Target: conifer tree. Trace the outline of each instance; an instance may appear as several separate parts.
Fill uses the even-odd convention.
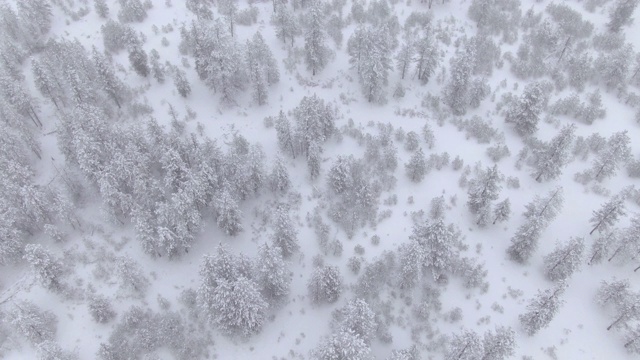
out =
[[[562,296],[567,286],[566,282],[559,282],[556,286],[541,292],[540,290],[534,298],[530,300],[526,308],[528,310],[523,314],[519,315],[519,319],[525,331],[529,336],[533,336],[540,330],[547,327],[553,319],[558,310],[564,303]]]
[[[484,353],[484,348],[483,343],[477,333],[469,330],[465,330],[460,333],[454,334],[452,341],[450,343],[445,356],[445,360],[470,360],[481,359]]]
[[[482,227],[487,225],[490,221],[492,202],[498,198],[501,187],[499,184],[502,176],[498,171],[497,165],[494,166],[485,170],[480,170],[476,178],[471,180],[468,192],[469,198],[467,203],[471,211],[476,217],[476,224]]]
[[[480,360],[503,360],[511,357],[514,355],[516,346],[515,339],[515,332],[510,328],[499,326],[495,328],[495,333],[490,330],[484,334],[483,341],[484,354]]]
[[[581,265],[584,251],[584,240],[581,238],[575,237],[565,244],[558,244],[555,249],[551,253],[544,257],[544,264],[546,277],[553,281],[560,281],[568,279]]]
[[[568,163],[571,152],[571,147],[574,141],[576,127],[574,123],[563,127],[560,131],[549,143],[534,150],[535,161],[534,164],[535,170],[532,174],[537,181],[546,180],[553,180],[561,176],[562,168]]]
[[[307,23],[307,28],[305,34],[305,63],[314,76],[323,69],[329,62],[330,51],[326,44],[326,36],[324,28],[325,23],[322,8],[323,4],[322,0],[311,0],[306,19]]]
[[[538,129],[539,116],[543,109],[543,105],[545,101],[544,89],[540,83],[535,82],[527,85],[524,90],[522,96],[514,101],[507,110],[505,121],[514,124],[516,132],[523,137],[533,135]]]
[[[426,160],[421,148],[419,148],[412,156],[409,162],[405,166],[406,173],[413,182],[419,182],[423,179],[427,172],[427,165]]]
[[[297,236],[297,232],[290,218],[288,209],[283,203],[277,206],[274,216],[274,232],[272,236],[272,240],[274,244],[281,252],[284,258],[290,258],[299,248]]]
[[[276,247],[265,244],[260,247],[256,266],[257,276],[257,281],[261,292],[265,300],[272,305],[278,304],[289,295],[291,279],[286,265],[284,261],[280,250]]]
[[[593,215],[590,221],[594,227],[592,229],[589,234],[593,234],[597,230],[600,232],[607,231],[618,222],[620,217],[626,215],[625,202],[629,195],[634,190],[633,186],[629,186],[613,197],[608,201],[602,205],[600,209],[593,211]]]

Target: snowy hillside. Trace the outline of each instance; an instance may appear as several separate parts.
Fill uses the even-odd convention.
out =
[[[640,0],[531,1],[527,0],[303,0],[260,2],[225,0],[0,0],[0,251],[0,359],[331,359],[478,359],[633,359],[640,353],[640,23],[633,19]]]

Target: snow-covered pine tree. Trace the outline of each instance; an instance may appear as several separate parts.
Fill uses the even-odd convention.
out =
[[[291,279],[289,275],[289,271],[283,259],[280,250],[276,247],[265,244],[260,247],[256,267],[257,277],[256,281],[265,300],[272,306],[278,304],[289,295]]]
[[[346,305],[334,313],[334,321],[337,323],[333,326],[337,327],[338,331],[349,331],[356,334],[368,344],[372,341],[378,326],[375,319],[375,314],[366,301],[361,299],[354,299],[349,301]]]
[[[24,258],[30,265],[34,273],[37,280],[46,288],[54,291],[58,291],[62,289],[61,279],[63,274],[64,269],[62,261],[56,258],[47,250],[40,245],[36,244],[28,244],[25,248],[25,253]]]
[[[640,326],[636,325],[627,331],[625,335],[625,342],[624,346],[628,352],[635,354],[640,354]]]
[[[522,136],[530,136],[537,132],[540,113],[542,112],[545,99],[545,94],[542,84],[538,82],[527,84],[521,97],[512,102],[507,110],[505,120],[508,123],[513,123],[518,134]]]
[[[613,322],[607,327],[607,330],[611,330],[613,328],[622,328],[626,327],[629,322],[640,319],[640,294],[634,292],[630,292],[625,295],[619,299],[619,301],[614,304],[615,309],[615,313]]]
[[[451,65],[450,69],[451,75],[450,80],[444,89],[444,102],[452,111],[454,115],[465,115],[468,102],[468,93],[475,56],[475,51],[473,47],[467,47],[460,53],[451,59]]]
[[[358,335],[349,330],[343,330],[323,340],[311,353],[311,359],[316,360],[373,360],[374,356],[372,355],[370,346]]]
[[[94,320],[99,323],[106,323],[115,318],[116,314],[113,308],[112,304],[106,297],[99,295],[91,295],[89,299],[89,312]]]
[[[320,175],[321,161],[321,149],[320,145],[316,142],[312,141],[309,145],[307,149],[307,165],[309,173],[311,180],[315,179]]]
[[[328,64],[330,56],[330,51],[326,44],[326,36],[324,26],[325,22],[322,8],[324,4],[322,0],[311,0],[307,13],[306,18],[305,44],[304,48],[305,52],[305,63],[314,76],[323,69]]]
[[[496,224],[498,222],[502,222],[506,221],[510,218],[511,212],[511,206],[509,198],[507,198],[495,205],[493,213],[494,219],[492,224]]]
[[[228,187],[230,187],[227,183],[216,195],[213,206],[218,227],[230,236],[234,236],[243,230],[242,221],[242,212],[239,208],[237,199]]]
[[[276,156],[272,169],[271,173],[268,180],[271,190],[278,193],[285,193],[289,190],[291,186],[291,182],[287,168],[284,161],[281,156]]]
[[[143,272],[142,269],[138,263],[130,257],[126,256],[124,257],[120,257],[117,262],[117,273],[120,279],[120,287],[121,291],[140,297],[143,297],[150,284]]]
[[[211,306],[208,310],[214,324],[225,333],[231,335],[237,334],[248,337],[260,331],[266,319],[266,310],[268,305],[260,293],[259,288],[254,282],[243,276],[239,276],[237,280],[233,281],[222,280],[213,291],[212,301]]]
[[[427,165],[425,157],[423,152],[420,147],[411,157],[408,163],[405,164],[405,168],[406,172],[410,179],[414,182],[419,182],[423,179],[427,172]]]
[[[563,281],[559,281],[553,288],[538,292],[536,296],[530,300],[526,308],[528,310],[523,314],[519,315],[519,319],[525,331],[529,336],[533,336],[540,330],[547,327],[553,319],[560,307],[564,304],[564,300],[561,298],[567,287],[567,283]]]
[[[627,130],[615,133],[608,138],[606,144],[603,149],[599,151],[597,156],[592,165],[590,172],[595,180],[600,181],[615,175],[621,163],[628,161],[631,156],[630,141]]]
[[[446,226],[443,220],[439,219],[431,224],[415,225],[412,231],[411,240],[417,242],[419,245],[422,263],[423,267],[430,269],[435,280],[445,273],[452,270],[455,261],[460,257],[456,247],[457,237],[450,227]]]
[[[119,109],[126,100],[129,95],[128,87],[117,77],[113,68],[113,65],[108,63],[107,57],[98,52],[95,46],[92,50],[92,59],[97,73],[100,86],[110,99],[114,101]]]
[[[610,31],[615,32],[619,32],[623,26],[630,25],[633,21],[632,14],[633,16],[634,11],[639,4],[639,0],[617,0],[611,11],[610,15],[610,19],[607,25]]]
[[[132,67],[137,74],[143,77],[147,77],[150,72],[148,61],[148,57],[145,51],[139,46],[133,46],[129,52],[129,61]]]
[[[337,117],[337,113],[336,109],[315,94],[303,97],[299,104],[293,111],[294,116],[296,123],[294,134],[300,145],[302,153],[307,154],[311,143],[315,143],[320,145],[327,141],[335,132],[335,122]]]
[[[440,61],[440,55],[436,39],[434,38],[433,31],[429,25],[423,31],[422,35],[417,38],[413,44],[414,48],[411,50],[414,54],[413,61],[415,63],[416,77],[422,84],[426,84],[437,68]],[[464,77],[466,69],[456,62],[456,73]],[[464,82],[464,78],[460,80]]]
[[[483,342],[484,354],[481,358],[481,360],[504,360],[513,356],[515,352],[516,345],[515,338],[515,332],[509,327],[497,326],[494,331],[488,330],[483,337]]]
[[[628,279],[619,280],[614,278],[610,281],[603,280],[596,294],[595,299],[598,304],[603,307],[610,306],[617,307],[622,305],[626,300],[626,299],[632,295],[631,289],[631,285]]]
[[[513,260],[520,263],[526,263],[533,254],[537,248],[539,238],[542,232],[556,216],[562,207],[563,201],[562,188],[558,188],[550,192],[547,197],[541,198],[536,196],[532,202],[526,205],[526,210],[524,214],[526,222],[518,228],[511,240],[511,244],[507,250],[509,257]]]
[[[469,198],[467,203],[471,212],[476,216],[476,225],[483,227],[487,225],[490,221],[492,206],[492,202],[498,198],[501,187],[499,183],[503,177],[498,171],[497,164],[492,167],[489,167],[485,170],[480,170],[475,178],[470,181],[468,193]]]
[[[123,23],[134,22],[142,22],[146,19],[147,15],[146,9],[140,0],[118,0],[120,6],[120,10],[118,13],[118,17],[119,21]]]
[[[338,268],[334,266],[323,266],[318,268],[314,269],[308,284],[309,297],[310,297],[312,303],[316,304],[325,303],[333,303],[337,301],[341,293],[342,293],[343,279]]]
[[[558,244],[552,252],[544,257],[544,267],[547,278],[553,281],[566,280],[581,266],[585,247],[583,238],[575,237],[565,244]]]
[[[395,58],[396,62],[396,68],[401,74],[401,79],[404,79],[406,74],[408,73],[412,62],[413,62],[414,50],[414,44],[413,39],[409,32],[405,32],[405,40]]]
[[[452,339],[448,346],[445,356],[445,360],[474,360],[481,359],[484,353],[484,349],[482,341],[476,332],[469,330],[464,330],[460,333],[454,334]]]
[[[109,17],[109,9],[107,5],[106,0],[94,0],[94,8],[96,12],[101,18],[105,19]]]
[[[273,244],[280,250],[283,257],[286,258],[290,258],[299,248],[297,233],[293,223],[290,218],[287,205],[281,204],[276,207],[273,224],[274,230],[272,237]]]
[[[295,37],[300,31],[299,26],[294,15],[288,7],[283,4],[281,6],[277,6],[276,9],[271,18],[271,23],[275,26],[276,34],[277,38],[281,40],[285,43],[289,40],[292,47],[293,46]]]
[[[79,358],[78,354],[75,352],[63,350],[60,345],[54,341],[51,340],[47,340],[37,345],[38,360],[78,360]]]
[[[640,254],[640,214],[636,214],[631,220],[631,225],[622,230],[615,244],[612,249],[613,253],[608,259],[609,262],[616,258],[618,262],[625,263],[634,258]]]
[[[571,124],[563,127],[558,134],[543,146],[534,149],[534,166],[535,170],[532,174],[537,181],[548,180],[554,180],[560,176],[564,167],[568,162],[571,154],[571,150],[575,137],[576,124]]]
[[[348,44],[348,51],[350,55],[350,62],[355,68],[358,74],[363,93],[369,102],[384,103],[386,100],[386,93],[385,88],[388,81],[388,72],[391,67],[390,61],[390,48],[388,42],[388,28],[384,26],[377,28],[360,26],[349,39]]]
[[[276,130],[277,134],[278,145],[282,151],[289,154],[294,158],[296,157],[297,149],[297,142],[294,135],[291,125],[288,119],[282,110],[281,110],[275,122],[274,126]]]
[[[593,227],[589,234],[593,234],[597,230],[600,232],[607,231],[618,222],[620,217],[626,215],[625,201],[634,189],[634,186],[628,186],[605,203],[597,210],[593,211],[593,215],[590,221]]]
[[[616,228],[612,230],[600,235],[592,244],[589,255],[589,261],[586,263],[589,265],[600,264],[603,260],[607,259],[612,249],[619,239],[619,232]]]
[[[180,95],[184,98],[188,97],[191,92],[191,86],[186,76],[186,72],[183,70],[175,67],[174,72],[174,82],[176,89]]]
[[[411,348],[399,350],[393,350],[390,356],[385,360],[419,360],[420,358],[420,353],[418,349],[414,344]]]
[[[277,64],[273,55],[260,32],[256,32],[251,40],[247,40],[245,60],[247,64],[249,78],[252,83],[252,92],[254,101],[259,105],[263,105],[267,103],[268,99],[268,86],[279,82],[279,72]]]
[[[46,341],[55,339],[57,327],[57,317],[51,312],[46,310],[42,310],[31,301],[24,300],[16,302],[14,309],[8,312],[6,319],[8,323],[12,325],[16,332],[28,339],[34,345],[40,344]]]

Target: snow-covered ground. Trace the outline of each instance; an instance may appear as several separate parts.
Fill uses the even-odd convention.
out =
[[[186,121],[186,131],[196,133],[201,125],[204,134],[226,149],[235,133],[264,150],[267,173],[278,154],[285,160],[292,184],[288,196],[276,195],[266,188],[241,203],[243,231],[235,236],[225,235],[211,215],[203,218],[203,225],[189,251],[176,258],[148,256],[137,239],[133,224],[109,221],[100,210],[102,199],[95,186],[88,185],[85,201],[73,205],[83,227],[61,226],[67,234],[65,242],[54,242],[41,231],[24,238],[25,243],[39,243],[63,260],[68,270],[62,281],[74,290],[64,294],[45,289],[34,277],[32,267],[21,258],[0,267],[0,322],[0,359],[36,359],[38,346],[21,335],[7,315],[24,299],[57,315],[55,342],[81,359],[93,359],[132,305],[160,313],[166,310],[158,298],[164,298],[192,331],[207,340],[207,359],[310,359],[312,350],[333,333],[331,315],[355,297],[354,287],[360,277],[347,267],[347,260],[356,254],[367,264],[409,242],[413,226],[412,213],[423,210],[427,220],[433,198],[444,194],[446,209],[443,222],[456,225],[467,248],[460,253],[485,265],[487,289],[465,288],[459,275],[451,275],[447,284],[437,284],[427,275],[422,281],[440,290],[441,311],[432,311],[428,320],[418,320],[412,310],[421,293],[385,286],[373,311],[389,306],[391,343],[375,338],[369,343],[374,359],[387,359],[394,349],[406,349],[417,343],[422,359],[443,359],[452,335],[471,329],[480,335],[501,325],[515,330],[515,358],[546,359],[628,359],[639,356],[625,349],[625,337],[636,325],[639,315],[628,323],[629,329],[606,329],[615,319],[611,308],[604,309],[594,300],[602,280],[629,279],[633,290],[638,291],[637,258],[620,265],[614,261],[588,266],[590,249],[599,232],[590,235],[592,213],[626,186],[638,183],[622,165],[614,177],[584,185],[574,180],[574,175],[589,168],[598,154],[591,153],[586,161],[574,155],[556,180],[537,182],[531,175],[534,169],[528,165],[517,166],[519,152],[527,145],[496,107],[504,93],[520,96],[526,84],[551,77],[520,79],[513,74],[508,59],[487,78],[491,93],[475,108],[469,108],[464,116],[453,116],[443,100],[443,89],[451,80],[450,59],[456,55],[456,37],[475,35],[478,26],[468,17],[469,1],[452,0],[431,5],[416,1],[395,2],[389,5],[401,28],[411,12],[429,12],[434,28],[442,26],[452,39],[448,44],[437,39],[443,58],[426,86],[409,73],[403,80],[395,67],[395,48],[388,77],[386,104],[370,103],[363,97],[356,70],[350,63],[346,43],[357,27],[350,14],[354,1],[346,1],[341,14],[346,24],[340,48],[329,36],[325,41],[336,54],[315,77],[307,69],[301,55],[293,68],[284,65],[291,60],[291,47],[278,39],[271,21],[272,2],[237,2],[239,11],[251,6],[258,10],[257,22],[250,26],[236,25],[235,40],[242,45],[259,30],[277,62],[281,80],[268,88],[268,104],[256,106],[248,89],[237,94],[235,106],[221,105],[220,97],[197,76],[194,56],[179,53],[180,26],[190,27],[196,16],[186,8],[186,1],[153,1],[144,21],[129,24],[146,38],[141,47],[148,53],[156,48],[162,65],[167,62],[184,70],[193,91],[185,99],[178,94],[170,74],[162,85],[151,76],[141,77],[130,66],[126,49],[112,55],[117,75],[131,88],[140,89],[136,101],[148,104],[154,111],[148,115],[170,129],[169,103],[183,118],[191,110],[197,116]],[[205,320],[203,312],[191,318],[191,309],[180,300],[185,289],[197,290],[201,283],[200,269],[204,254],[213,254],[221,243],[233,253],[257,258],[259,245],[270,242],[275,201],[289,201],[300,248],[286,263],[291,275],[291,291],[282,305],[267,310],[267,319],[259,332],[245,339],[226,335]],[[330,194],[327,175],[338,156],[364,157],[365,144],[347,133],[351,126],[365,134],[378,135],[378,123],[393,125],[393,144],[398,150],[398,166],[393,173],[397,181],[390,190],[383,189],[377,202],[379,214],[389,209],[389,215],[373,226],[358,227],[351,239],[328,215],[328,205],[336,199]],[[459,185],[463,171],[446,164],[441,170],[432,169],[421,182],[411,182],[404,169],[413,154],[394,134],[399,129],[420,133],[420,146],[426,155],[448,153],[452,161],[458,155],[472,170],[477,162],[484,169],[496,163],[486,153],[486,149],[502,141],[511,153],[496,164],[504,178],[518,178],[520,187],[515,188],[502,181],[498,200],[510,198],[512,214],[507,222],[479,228],[467,205],[469,186]],[[311,180],[305,156],[292,157],[282,154],[274,127],[265,125],[265,117],[277,117],[281,110],[289,114],[305,96],[315,95],[337,108],[336,133],[322,147],[320,177]],[[542,111],[536,138],[549,142],[565,124],[576,123],[576,136],[586,137],[596,133],[604,137],[627,130],[633,157],[640,156],[640,127],[634,118],[639,107],[592,75],[580,97],[599,89],[606,116],[589,125],[564,115],[555,115],[556,123],[544,121],[551,108]],[[551,322],[533,336],[527,335],[518,319],[537,292],[555,286],[544,274],[544,256],[573,237],[583,237],[586,246],[579,269],[568,280],[563,304]],[[31,159],[37,185],[58,184],[66,163],[55,132],[64,114],[34,86],[30,62],[41,55],[37,51],[21,64],[27,88],[40,102],[39,114],[44,126],[34,131],[45,156]],[[564,195],[562,210],[541,233],[539,245],[529,262],[523,265],[510,260],[506,251],[517,228],[525,223],[524,208],[537,195],[542,197],[560,186]],[[53,1],[77,10],[86,5],[91,11],[76,21],[52,4],[53,22],[47,37],[79,41],[89,52],[94,45],[101,53],[104,49],[100,27],[107,22],[93,10],[93,1]],[[315,255],[323,256],[325,264],[338,266],[344,279],[343,291],[336,303],[315,305],[310,302],[307,285],[312,274]],[[116,258],[127,256],[137,263],[150,284],[141,296],[133,296],[119,289],[120,280],[116,274]],[[455,126],[456,121],[471,119],[476,114],[492,125],[504,138],[482,145]],[[341,256],[323,254],[309,219],[317,208],[330,228],[330,240],[338,239],[344,247]],[[562,2],[580,13],[594,25],[593,35],[608,31],[609,9],[617,2],[609,1],[589,13],[582,2]],[[97,323],[88,311],[89,296],[94,291],[109,298],[118,316],[106,323]],[[629,43],[640,50],[640,26],[637,21],[621,29]],[[634,214],[640,213],[639,200],[626,200],[626,215],[613,227],[626,228]],[[522,0],[520,10],[544,13],[550,2]],[[521,29],[516,43],[508,44],[495,37],[502,54],[509,51],[515,56],[525,30]],[[549,106],[575,90],[569,87],[561,91],[551,88]],[[425,123],[434,131],[435,145],[430,149],[421,134]],[[175,354],[162,346],[149,359],[173,359]],[[423,103],[426,95],[441,96],[438,112]],[[117,19],[118,1],[107,1],[112,19]],[[297,35],[294,45],[300,55],[304,50],[304,36]],[[398,99],[391,95],[400,82],[407,93]],[[462,318],[451,320],[450,312],[461,308]],[[640,91],[637,85],[627,84],[627,94]],[[118,120],[125,124],[143,120],[124,117]],[[633,58],[628,73],[629,78],[638,65]],[[174,30],[153,32],[171,23]],[[215,17],[220,17],[216,5],[209,4]],[[375,234],[381,239],[377,246],[370,241]],[[364,254],[357,254],[357,244],[364,248]],[[304,14],[305,9],[296,9],[294,15]],[[394,195],[398,201],[383,203]],[[402,30],[396,37],[403,44]]]

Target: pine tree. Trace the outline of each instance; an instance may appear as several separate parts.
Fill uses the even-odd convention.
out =
[[[525,331],[529,336],[533,336],[540,330],[548,326],[559,309],[564,304],[564,300],[561,298],[567,286],[566,282],[561,281],[554,287],[543,292],[539,291],[535,297],[530,300],[526,308],[528,310],[523,314],[519,315],[519,319]]]
[[[289,214],[288,209],[285,205],[281,204],[276,209],[274,223],[274,232],[272,236],[272,240],[274,244],[281,252],[284,258],[290,258],[299,248],[297,233],[291,220]]]
[[[320,172],[320,166],[321,158],[320,160],[321,147],[315,142],[311,142],[307,150],[307,164],[309,172],[310,178],[313,180],[319,176]]]
[[[617,0],[610,14],[610,21],[606,24],[610,31],[615,32],[619,32],[623,26],[630,25],[633,21],[632,16],[636,7],[638,6],[639,2],[638,0]]]
[[[176,89],[180,95],[184,98],[188,97],[191,92],[191,87],[186,77],[186,73],[182,70],[177,68],[174,71],[174,82]]]
[[[300,145],[302,153],[308,154],[310,145],[313,143],[320,145],[327,141],[335,133],[335,123],[337,116],[337,111],[330,104],[324,103],[326,102],[315,94],[310,97],[306,96],[301,100],[299,105],[293,110],[293,114],[296,121],[296,125],[294,135]]]
[[[114,101],[119,109],[124,102],[125,102],[128,95],[128,89],[124,83],[117,77],[113,69],[113,65],[109,64],[105,56],[99,53],[96,48],[92,48],[92,59],[94,63],[100,85],[103,91],[107,94],[110,99]]]
[[[626,215],[625,202],[629,195],[634,190],[633,186],[629,186],[613,197],[608,201],[602,205],[600,209],[593,211],[593,215],[590,221],[594,227],[592,229],[589,234],[593,234],[597,230],[600,232],[607,231],[619,221],[619,217]]]
[[[126,293],[131,293],[136,296],[143,296],[149,286],[149,281],[145,276],[139,264],[129,256],[119,258],[117,264],[117,272],[120,279],[120,290]]]
[[[405,166],[406,173],[413,182],[419,182],[423,179],[427,172],[427,165],[426,160],[421,148],[419,148],[412,156],[409,162]]]
[[[14,309],[7,314],[7,321],[13,326],[17,333],[27,338],[33,344],[40,344],[46,341],[54,340],[56,334],[57,320],[56,316],[51,311],[42,310],[36,305],[29,301],[23,300],[16,303]]]
[[[499,183],[501,180],[502,176],[498,171],[497,165],[492,166],[494,167],[488,168],[484,171],[480,170],[476,178],[471,180],[468,192],[469,198],[467,203],[471,211],[476,217],[476,224],[482,227],[487,225],[490,221],[492,202],[498,198],[501,187]]]
[[[630,143],[630,139],[626,130],[625,131],[612,134],[607,140],[606,145],[598,154],[592,165],[591,172],[594,179],[601,181],[615,175],[621,163],[626,162],[631,156]]]
[[[328,63],[330,54],[330,50],[326,45],[324,25],[324,15],[322,10],[323,2],[320,0],[312,0],[307,15],[307,28],[305,34],[305,63],[314,76],[324,68]]]
[[[55,341],[47,340],[37,345],[38,359],[41,360],[79,360],[78,354],[74,352],[66,351],[61,348]]]
[[[149,75],[150,71],[148,63],[148,57],[146,53],[142,48],[138,46],[134,46],[129,53],[129,59],[130,63],[134,70],[137,74],[143,77],[147,77]]]
[[[107,5],[105,0],[94,0],[94,7],[96,12],[101,18],[105,19],[109,17],[109,9]]]
[[[411,36],[408,32],[405,37],[405,43],[401,46],[400,50],[396,56],[396,66],[397,70],[401,73],[401,78],[404,79],[406,74],[409,72],[410,67],[413,60],[414,52],[414,45]]]
[[[511,240],[511,244],[507,250],[507,252],[511,259],[520,263],[526,263],[533,254],[537,248],[539,238],[542,232],[557,215],[562,207],[563,201],[562,188],[558,188],[543,198],[536,196],[532,202],[526,205],[526,210],[524,214],[526,222],[518,228],[515,234]]]
[[[115,318],[116,314],[110,301],[106,297],[98,295],[92,295],[89,300],[89,304],[88,305],[90,314],[94,320],[99,323],[107,323]]]
[[[334,316],[338,322],[337,326],[340,331],[347,331],[352,332],[361,338],[368,344],[372,341],[378,326],[375,319],[375,314],[367,302],[361,299],[355,299],[349,301],[344,307],[338,310]]]
[[[451,79],[444,89],[444,103],[450,107],[454,115],[463,115],[466,113],[466,109],[468,102],[468,90],[470,86],[471,76],[475,55],[475,50],[471,47],[467,47],[463,52],[452,58],[450,70],[451,74]]]
[[[282,5],[277,7],[271,19],[272,24],[276,27],[276,36],[285,43],[290,39],[291,46],[293,46],[295,37],[300,32],[299,26],[295,18],[290,9],[286,6]]]
[[[337,301],[342,291],[343,279],[338,268],[334,266],[324,266],[314,269],[314,270],[308,284],[308,289],[311,302],[315,304],[324,303],[333,303]]]
[[[64,270],[63,263],[40,245],[34,244],[28,244],[25,248],[25,253],[24,257],[30,265],[38,280],[44,287],[54,291],[58,291],[62,289],[61,279]]]
[[[625,263],[634,258],[640,254],[640,214],[636,214],[631,220],[630,226],[622,230],[615,244],[612,249],[614,251],[608,260],[609,262],[616,258],[617,258],[618,262]]]
[[[620,280],[614,278],[609,282],[603,280],[596,294],[596,301],[600,306],[605,307],[609,305],[616,307],[622,306],[628,297],[629,298],[632,294],[631,289],[631,285],[628,279]]]
[[[291,181],[289,176],[288,171],[283,159],[279,156],[277,156],[273,165],[272,171],[269,177],[269,184],[272,191],[280,193],[286,193],[291,187]]]
[[[390,356],[385,360],[419,360],[420,356],[419,351],[415,345],[408,349],[397,350],[393,350]]]
[[[494,217],[493,224],[497,224],[495,223],[500,222],[508,221],[510,217],[511,213],[511,207],[509,198],[506,198],[506,199],[498,203],[494,208],[494,213],[493,211]]]
[[[275,127],[277,135],[278,144],[281,150],[285,152],[290,154],[294,159],[296,155],[296,141],[289,121],[282,110],[281,110],[277,119],[276,118]]]
[[[537,132],[540,113],[542,112],[545,99],[544,90],[541,83],[535,82],[527,85],[521,97],[513,102],[508,109],[506,114],[505,121],[514,124],[516,132],[522,136],[530,136]]]
[[[146,19],[147,15],[146,9],[140,0],[117,0],[120,4],[120,10],[118,13],[118,18],[122,23],[135,22],[142,22]]]
[[[371,348],[367,344],[360,336],[349,330],[345,330],[334,334],[320,343],[317,348],[312,351],[311,358],[315,360],[373,360],[374,358],[371,352]]]
[[[615,305],[615,313],[614,320],[607,328],[607,330],[611,330],[613,328],[624,328],[631,321],[640,319],[640,294],[636,293],[629,293],[620,299]]]
[[[443,220],[438,220],[433,223],[428,225],[415,225],[412,231],[411,240],[417,242],[419,245],[423,267],[430,269],[435,280],[446,272],[451,270],[459,255],[456,248],[457,236],[450,228],[445,225]]]
[[[565,244],[564,245],[558,244],[553,252],[544,257],[544,264],[546,277],[553,281],[560,281],[568,279],[581,265],[584,251],[584,240],[581,238],[575,237]]]
[[[615,229],[599,236],[592,244],[589,256],[589,260],[587,264],[592,265],[601,263],[603,260],[607,259],[613,246],[618,242],[619,232]]]
[[[215,211],[217,224],[220,229],[230,236],[234,236],[243,230],[242,221],[242,212],[238,206],[238,200],[236,199],[228,188],[230,186],[223,186],[223,188],[216,196],[213,207]]]
[[[348,51],[350,55],[350,62],[356,68],[359,78],[363,93],[369,102],[384,103],[386,99],[386,93],[384,89],[388,81],[388,71],[391,67],[389,54],[390,50],[387,40],[387,34],[388,30],[385,26],[377,29],[360,26],[349,39],[348,44]]]
[[[265,244],[260,247],[258,258],[256,266],[257,276],[256,280],[259,286],[264,299],[272,305],[278,304],[282,301],[289,295],[291,279],[286,265],[279,249]]]
[[[413,52],[414,52],[413,61],[415,63],[416,75],[417,79],[421,81],[422,84],[426,84],[438,66],[440,59],[439,50],[437,46],[437,42],[434,38],[433,31],[429,26],[424,30],[424,34],[415,41]],[[455,66],[456,76],[460,75],[464,78],[454,80],[464,82],[464,79],[466,68],[459,63],[454,62]],[[453,93],[447,93],[453,97],[454,87],[462,84],[453,85],[453,81],[447,89]],[[452,75],[454,70],[452,67]]]
[[[279,71],[274,57],[271,51],[265,42],[260,32],[257,32],[251,40],[247,40],[246,51],[246,60],[249,78],[253,85],[253,96],[254,100],[258,105],[262,105],[266,104],[268,96],[267,86],[279,82]]]
[[[534,166],[536,170],[532,174],[537,181],[548,180],[554,180],[560,176],[562,172],[562,168],[568,163],[571,152],[571,147],[574,141],[576,128],[575,124],[565,125],[560,131],[559,134],[552,138],[550,142],[541,147],[533,149],[535,158]]]
[[[446,360],[472,360],[481,359],[484,353],[483,343],[477,333],[469,330],[465,330],[461,333],[453,334],[453,338],[448,347],[445,357]]]
[[[259,332],[262,328],[266,319],[265,312],[268,305],[261,295],[257,285],[252,281],[241,275],[237,280],[233,281],[222,280],[214,290],[211,307],[207,309],[211,318],[216,326],[225,333],[232,335],[237,334],[247,337]]]
[[[499,326],[495,328],[495,333],[490,330],[484,334],[483,341],[484,354],[480,360],[503,360],[512,357],[515,352],[516,343],[515,342],[515,332],[510,328]]]
[[[637,325],[626,332],[625,337],[625,342],[624,347],[630,352],[636,354],[640,354],[640,326]]]

